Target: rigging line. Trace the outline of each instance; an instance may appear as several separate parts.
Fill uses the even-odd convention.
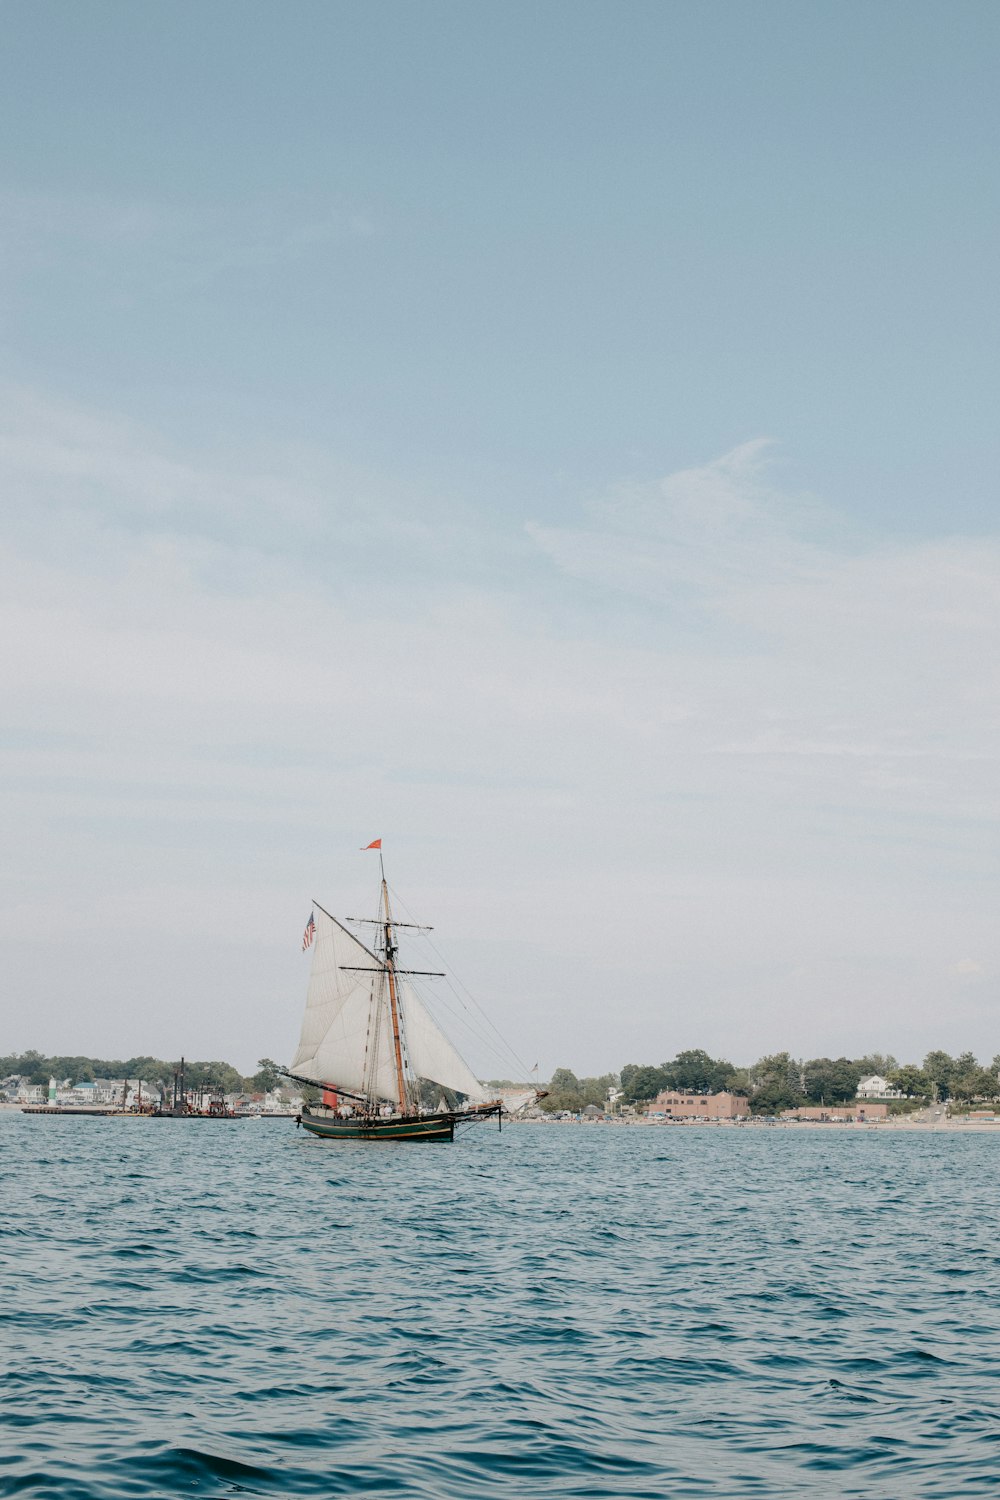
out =
[[[499,1045],[502,1054],[528,1077],[528,1069],[506,1037],[502,1034],[492,1018],[457,974],[453,972],[446,977],[445,983],[451,990],[462,1009],[471,1017],[476,1016],[488,1029],[494,1039],[490,1046],[494,1049]],[[432,949],[443,963],[447,961],[431,942]]]
[[[413,984],[412,989],[432,1017],[436,1019],[435,1013],[438,1007],[446,1011],[456,1025],[486,1051],[495,1062],[503,1061],[505,1066],[509,1066],[511,1061],[518,1062],[517,1058],[507,1049],[506,1054],[498,1050],[495,1039],[475,1025],[475,1016],[461,1000],[461,996],[455,996],[462,1008],[461,1013],[442,995],[435,993],[432,998],[424,988]]]
[[[522,1060],[482,1008],[473,1000],[474,1010],[447,976],[445,982],[460,1010],[449,1002],[448,998],[436,991],[434,995],[434,1002],[444,1007],[466,1033],[476,1038],[496,1062],[502,1061],[505,1068],[521,1073],[527,1082],[529,1075]],[[429,1007],[433,1013],[434,1006],[430,1003]]]
[[[446,985],[452,993],[455,1004],[435,986],[431,993],[424,987],[415,983],[410,986],[413,992],[421,1001],[432,1017],[437,1019],[439,1008],[447,1013],[464,1034],[475,1039],[476,1043],[486,1051],[493,1062],[501,1062],[508,1070],[513,1063],[515,1071],[524,1066],[494,1026],[487,1032],[483,1025],[484,1016],[475,1013],[457,991],[448,976],[444,975]],[[410,976],[422,971],[406,971]]]
[[[469,989],[452,968],[450,977],[459,985],[508,1054],[511,1060],[517,1063],[526,1078],[530,1076],[526,1065],[502,1035],[499,1030]],[[414,915],[394,889],[392,893],[393,898],[412,920]],[[447,962],[432,940],[425,935],[425,940],[441,962]],[[455,989],[455,982],[451,986],[460,1002],[462,998]]]
[[[475,1026],[469,1018],[469,1014],[462,1015],[448,999],[438,993],[431,994],[422,986],[411,984],[407,988],[423,1006],[429,1016],[452,1046],[456,1045],[454,1032],[459,1031],[462,1045],[466,1045],[471,1038],[478,1050],[485,1050],[493,1060],[499,1059],[495,1041]],[[443,1011],[447,1021],[442,1016]]]
[[[461,1027],[461,1035],[470,1040],[465,1044],[472,1045],[474,1040],[479,1049],[483,1068],[488,1068],[493,1077],[505,1076],[513,1080],[522,1080],[527,1084],[530,1080],[523,1063],[507,1045],[500,1046],[494,1035],[488,1035],[477,1029],[469,1020],[459,1016],[454,1023]]]
[[[467,1033],[473,1037],[488,1053],[495,1063],[501,1063],[504,1069],[519,1073],[527,1084],[530,1078],[527,1067],[467,987],[463,985],[472,1004],[467,1003],[447,974],[446,982],[463,1014],[459,1012],[443,997],[435,993],[434,1001],[442,1004]],[[414,986],[433,1016],[435,1008],[423,990]],[[396,905],[412,916],[399,894],[393,890],[392,895]],[[431,947],[441,961],[447,963],[432,941],[428,939]],[[487,1035],[479,1028],[483,1022],[491,1034]],[[414,923],[415,926],[426,927],[424,923]]]
[[[513,1072],[528,1081],[530,1077],[529,1071],[523,1060],[475,998],[470,991],[466,991],[470,1004],[453,984],[450,988],[456,999],[469,1019],[466,1023],[473,1030],[472,1019],[477,1020],[487,1028],[484,1040],[494,1058],[498,1061],[503,1060],[506,1067],[511,1067]]]
[[[446,985],[451,992],[455,1003],[437,987],[431,992],[424,987],[414,984],[412,988],[433,1017],[440,1006],[464,1032],[473,1037],[487,1050],[495,1061],[503,1060],[506,1067],[512,1062],[521,1067],[519,1059],[503,1038],[499,1038],[502,1045],[498,1047],[498,1035],[494,1027],[491,1034],[482,1026],[482,1018],[470,1008],[446,977]]]

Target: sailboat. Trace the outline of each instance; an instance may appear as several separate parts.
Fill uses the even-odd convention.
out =
[[[397,928],[417,925],[394,921],[380,849],[381,886],[377,917],[365,923],[375,929],[370,947],[315,901],[303,944],[314,948],[299,1046],[285,1076],[322,1088],[322,1104],[304,1106],[298,1121],[310,1134],[330,1140],[400,1140],[451,1141],[458,1126],[501,1116],[502,1101],[488,1098],[485,1090],[415,992],[411,979],[431,972],[405,969],[398,965]],[[432,1084],[438,1095],[436,1107],[423,1107]],[[443,1091],[462,1102],[451,1108]]]

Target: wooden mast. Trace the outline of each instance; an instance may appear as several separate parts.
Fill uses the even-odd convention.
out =
[[[399,1015],[399,1007],[394,963],[395,949],[392,936],[392,929],[388,890],[382,866],[382,895],[384,914],[385,956],[387,970],[398,1088],[401,1114],[407,1114],[409,1105],[407,1088],[403,1065]],[[382,863],[380,850],[380,868]]]

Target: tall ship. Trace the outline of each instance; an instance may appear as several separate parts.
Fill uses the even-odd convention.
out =
[[[501,1117],[502,1100],[491,1099],[416,992],[412,980],[418,977],[444,977],[435,971],[404,969],[398,962],[398,929],[417,925],[394,920],[379,841],[375,842],[380,862],[380,895],[377,916],[372,919],[344,919],[373,929],[370,947],[315,900],[302,945],[314,949],[299,1045],[285,1076],[322,1089],[322,1103],[304,1106],[299,1121],[308,1132],[328,1140],[395,1140],[452,1141],[458,1126]]]

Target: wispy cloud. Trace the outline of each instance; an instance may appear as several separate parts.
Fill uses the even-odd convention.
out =
[[[707,464],[678,472],[654,484],[621,488],[593,508],[590,524],[580,529],[529,524],[530,535],[563,571],[592,582],[668,605],[679,599],[709,607],[726,589],[815,580],[829,569],[829,538],[847,539],[844,524],[812,499],[787,495],[773,484],[769,459],[774,445],[758,438]]]
[[[3,263],[9,289],[29,285],[36,272],[58,273],[78,285],[84,282],[114,301],[149,295],[150,289],[170,286],[174,291],[208,285],[228,273],[262,271],[335,255],[338,248],[366,241],[376,235],[376,226],[367,206],[334,199],[324,203],[279,197],[241,204],[146,198],[122,198],[83,192],[38,194],[7,192],[0,194],[0,225],[3,231]]]
[[[712,747],[729,754],[901,759],[926,756],[993,761],[998,699],[990,663],[1000,645],[1000,548],[995,538],[946,537],[907,544],[858,536],[813,502],[782,494],[767,482],[766,447],[754,442],[706,466],[671,477],[649,490],[619,495],[586,530],[534,526],[531,533],[559,570],[629,597],[644,595],[677,619],[704,623],[705,684],[732,673],[729,724],[743,732]]]
[[[993,1026],[990,982],[970,987],[953,954],[967,950],[991,973],[1000,958],[987,874],[1000,803],[995,751],[1000,703],[992,668],[1000,625],[1000,553],[994,538],[886,544],[852,535],[812,500],[782,493],[760,443],[651,486],[615,492],[577,528],[536,524],[531,531],[552,572],[541,580],[497,521],[378,490],[326,483],[277,454],[258,468],[183,451],[121,420],[15,391],[5,405],[0,481],[9,498],[0,559],[1,684],[9,733],[1,749],[11,861],[0,908],[22,990],[38,1007],[56,969],[68,976],[81,929],[89,933],[92,1003],[116,978],[116,914],[138,898],[150,938],[214,977],[216,1022],[176,994],[169,967],[147,981],[161,1021],[232,1035],[248,984],[297,1006],[298,972],[281,946],[305,895],[344,881],[337,850],[382,831],[446,929],[480,935],[461,963],[488,973],[503,1019],[556,1054],[571,1014],[582,1067],[670,1051],[676,1045],[846,1047],[942,1039],[940,974],[951,972],[952,1022],[972,1045]],[[206,925],[185,890],[224,913],[253,913],[252,960],[235,985],[206,951]],[[259,997],[263,1051],[281,1052],[285,1011]],[[149,1009],[128,1021],[124,1002],[113,1013],[138,1047],[148,1045]],[[395,535],[407,563],[387,582],[383,558]],[[41,909],[50,912],[45,966],[32,945]],[[78,1022],[56,997],[49,1039]],[[475,544],[491,553],[491,572],[467,567]]]

